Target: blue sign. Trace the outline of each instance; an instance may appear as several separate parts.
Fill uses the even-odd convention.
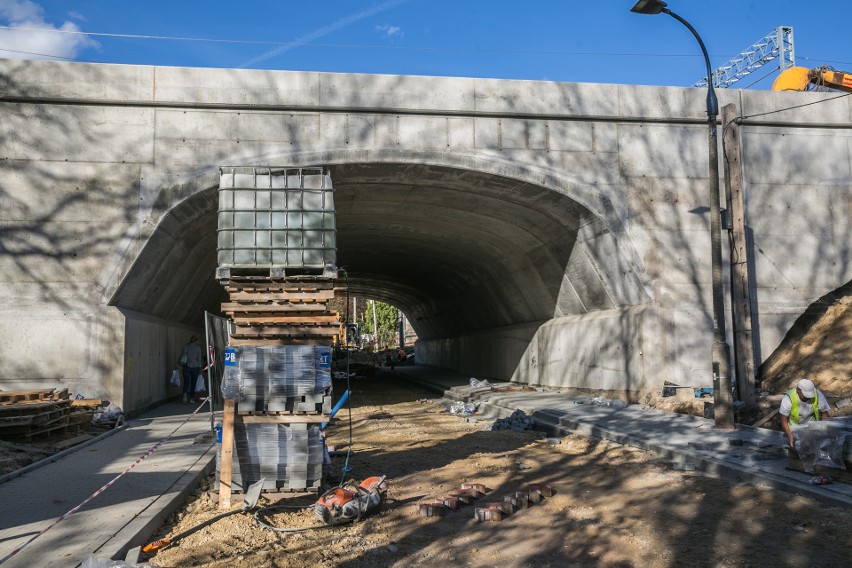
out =
[[[330,347],[324,346],[319,346],[317,349],[317,364],[318,368],[322,369],[326,369],[331,367],[331,354]]]
[[[226,348],[224,355],[224,366],[237,366],[237,350],[234,348]]]

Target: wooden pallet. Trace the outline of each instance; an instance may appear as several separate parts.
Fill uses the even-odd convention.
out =
[[[325,337],[312,337],[308,338],[288,337],[275,338],[265,337],[261,339],[253,338],[237,338],[232,336],[229,341],[231,346],[262,346],[285,345],[328,345],[333,342],[333,337],[329,336]]]
[[[338,272],[337,268],[321,267],[225,267],[218,266],[216,272],[216,277],[220,282],[224,283],[234,279],[260,277],[272,279],[295,278],[319,278],[332,280],[338,278]]]
[[[295,424],[299,423],[314,424],[319,424],[330,421],[328,414],[301,414],[279,413],[255,412],[244,413],[240,412],[235,417],[235,421],[244,424]]]
[[[300,302],[296,303],[282,302],[266,302],[264,303],[225,303],[221,304],[222,311],[227,315],[242,314],[285,313],[289,313],[296,312],[302,314],[315,315],[326,311],[325,303],[304,303]]]
[[[36,402],[49,401],[55,399],[67,399],[69,395],[67,389],[58,392],[53,389],[36,389],[32,390],[0,391],[0,405],[8,405],[29,402]]]
[[[330,324],[337,328],[340,326],[338,313],[334,311],[325,311],[320,315],[309,312],[290,312],[276,313],[273,309],[266,312],[255,314],[237,314],[232,317],[234,323],[238,326],[271,326],[283,324],[288,325],[314,326],[319,325]]]
[[[62,399],[54,401],[48,400],[28,400],[12,404],[7,404],[0,406],[0,438],[11,439],[36,436],[56,429],[71,425],[71,407],[70,400]],[[75,424],[79,423],[75,415]]]
[[[334,297],[339,285],[334,279],[310,278],[291,279],[254,277],[234,278],[228,280],[225,289],[229,295],[229,301],[222,304],[222,312],[235,323],[231,335],[233,346],[273,341],[284,343],[303,342],[310,339],[331,344],[340,332],[339,313],[327,309],[326,303]]]
[[[810,473],[806,472],[801,461],[790,459],[786,467],[788,469],[804,473],[808,475],[826,475],[832,478],[832,480],[852,484],[852,463],[846,462],[847,470],[842,470],[838,468],[831,468],[818,465],[814,467],[814,472]]]
[[[297,291],[255,291],[239,290],[228,293],[232,302],[257,303],[273,302],[310,303],[324,303],[329,300],[334,298],[334,290],[328,290],[306,291],[301,290]]]
[[[797,453],[787,448],[788,460],[786,468],[791,470],[805,473],[809,475],[827,475],[836,481],[840,481],[848,484],[852,484],[852,461],[847,459],[843,461],[847,470],[816,465],[812,474],[805,471],[804,466]]]
[[[231,335],[236,338],[247,339],[256,338],[260,339],[267,338],[306,338],[333,337],[339,334],[339,324],[316,324],[312,325],[298,324],[284,324],[272,324],[260,326],[252,325],[235,325]]]

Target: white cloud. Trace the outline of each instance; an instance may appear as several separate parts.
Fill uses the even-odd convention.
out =
[[[400,37],[405,36],[400,27],[390,25],[386,23],[380,26],[376,26],[375,29],[387,37],[392,37],[396,36]]]
[[[0,58],[15,59],[74,59],[79,51],[87,47],[96,47],[100,45],[86,35],[73,32],[80,32],[79,27],[68,20],[58,27],[44,20],[44,8],[30,0],[0,0],[0,25],[8,26],[0,30]]]

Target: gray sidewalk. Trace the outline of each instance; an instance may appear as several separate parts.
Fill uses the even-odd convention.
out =
[[[695,470],[732,481],[752,483],[810,497],[831,506],[852,506],[852,485],[840,482],[817,486],[810,484],[811,475],[786,469],[787,459],[783,446],[784,441],[779,431],[743,426],[732,432],[717,431],[711,419],[664,412],[633,405],[623,409],[573,404],[577,396],[543,390],[528,392],[494,392],[489,388],[469,388],[469,377],[443,370],[416,366],[398,368],[392,373],[443,394],[446,399],[469,402],[480,402],[476,419],[491,421],[508,416],[518,408],[532,417],[539,429],[558,434],[572,433],[609,440],[659,453],[676,467]],[[509,386],[511,383],[495,383],[494,386]]]
[[[77,567],[91,553],[104,558],[122,558],[129,548],[145,543],[169,513],[182,505],[185,497],[215,462],[215,448],[212,442],[194,443],[196,436],[210,431],[209,409],[205,407],[177,431],[173,437],[116,482],[78,511],[50,529],[5,563],[2,568]],[[198,406],[169,403],[129,421],[126,429],[0,485],[0,559],[48,526],[122,472],[178,426]]]

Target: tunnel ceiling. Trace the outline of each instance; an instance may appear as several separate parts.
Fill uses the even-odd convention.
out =
[[[403,164],[346,164],[332,167],[337,215],[338,266],[346,270],[351,294],[388,301],[405,312],[421,339],[440,338],[485,329],[548,319],[559,315],[611,308],[615,305],[594,267],[577,245],[582,229],[601,222],[586,209],[564,195],[539,186],[489,174],[446,167]],[[112,299],[113,305],[173,321],[198,324],[204,309],[216,314],[226,297],[216,278],[216,188],[208,188],[178,204],[163,219]]]

